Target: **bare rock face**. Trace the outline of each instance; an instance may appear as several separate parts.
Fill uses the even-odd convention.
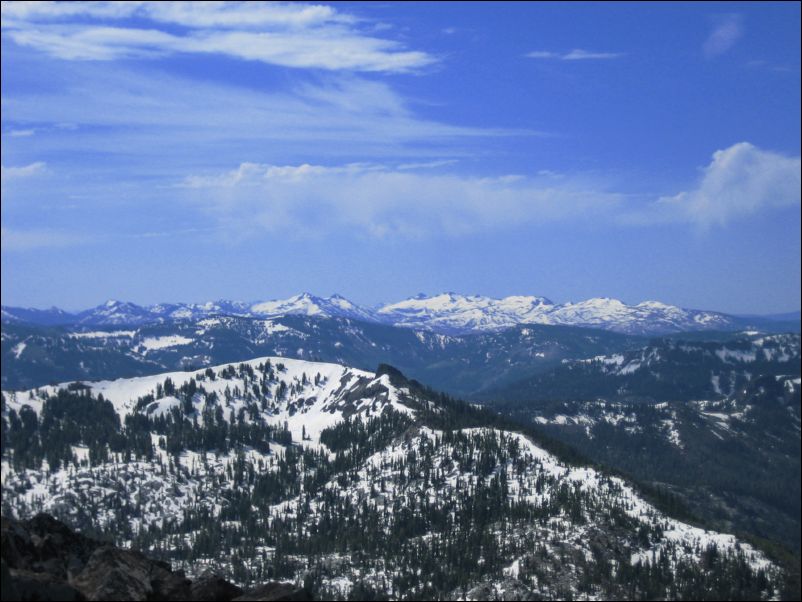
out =
[[[168,563],[154,560],[137,551],[121,549],[76,533],[64,524],[48,515],[41,514],[26,522],[3,518],[0,534],[0,549],[2,553],[2,600],[38,601],[65,600],[69,601],[100,600],[134,601],[145,600],[183,601],[230,600],[309,600],[308,591],[283,583],[267,583],[243,595],[242,589],[217,575],[204,575],[193,584],[181,571],[173,571]]]
[[[303,588],[299,589],[290,584],[276,582],[265,584],[254,589],[242,596],[233,599],[235,602],[256,601],[302,601],[311,599],[309,593]]]
[[[243,590],[239,587],[231,583],[219,576],[214,574],[204,574],[191,584],[190,589],[190,599],[197,601],[219,601],[228,602],[244,594]]]
[[[37,600],[57,600],[70,602],[75,601],[83,601],[87,599],[80,591],[63,581],[55,578],[45,573],[39,573],[18,569],[9,569],[4,562],[2,568],[2,600],[32,601]]]
[[[79,575],[72,580],[72,584],[86,595],[89,600],[109,600],[132,601],[149,599],[170,600],[189,600],[190,581],[180,574],[172,572],[169,565],[149,559],[139,552],[121,549],[111,546],[103,546],[96,549]]]
[[[40,514],[25,523],[2,518],[2,526],[0,530],[0,548],[3,558],[10,568],[48,574],[55,578],[65,580],[82,569],[94,550],[100,543],[84,536],[75,533],[61,522],[46,514]]]

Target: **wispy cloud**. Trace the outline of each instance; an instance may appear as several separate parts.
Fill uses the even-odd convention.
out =
[[[760,149],[749,143],[741,142],[714,153],[710,164],[704,168],[701,179],[694,189],[658,199],[644,210],[625,215],[624,220],[631,223],[646,224],[669,222],[685,222],[707,227],[717,224],[722,225],[735,219],[755,214],[766,208],[800,206],[802,182],[800,158],[788,156]]]
[[[354,18],[339,14],[330,6],[310,4],[267,2],[184,2],[180,1],[154,2],[86,1],[67,2],[55,1],[37,2],[5,2],[3,6],[3,16],[9,19],[49,21],[78,18],[115,19],[136,17],[188,27],[252,27],[271,26],[306,27],[334,21],[351,22]]]
[[[3,28],[17,44],[35,48],[58,58],[69,60],[113,60],[135,57],[153,58],[176,53],[216,54],[288,67],[373,72],[404,72],[417,70],[437,60],[426,52],[406,49],[399,41],[372,36],[359,19],[328,6],[290,3],[242,2],[73,2],[49,2],[35,3],[13,2],[3,4]],[[133,19],[148,21],[151,27],[144,28],[127,23],[120,27],[109,23]]]
[[[657,199],[638,209],[633,198],[581,177],[561,174],[511,175],[483,178],[433,171],[427,164],[417,171],[406,166],[363,163],[329,166],[308,164],[286,165],[243,163],[233,170],[187,177],[179,186],[192,190],[187,202],[198,203],[226,229],[243,235],[276,232],[315,236],[349,229],[369,236],[419,238],[445,234],[454,236],[537,224],[589,221],[647,226],[681,222],[702,227],[721,225],[771,208],[800,206],[800,158],[763,150],[744,142],[715,152],[696,188]]]
[[[713,58],[725,53],[732,48],[742,35],[743,31],[741,15],[735,14],[729,14],[720,16],[716,18],[714,28],[707,38],[703,45],[703,52],[706,58]]]
[[[525,57],[536,59],[544,59],[570,61],[595,60],[603,60],[616,59],[625,56],[624,53],[608,52],[597,52],[580,49],[574,49],[567,52],[544,51],[544,50],[528,52]]]
[[[745,65],[747,68],[785,74],[795,73],[799,71],[799,66],[794,67],[788,64],[779,64],[764,60],[758,59],[746,61]]]
[[[11,137],[28,137],[33,136],[36,132],[36,130],[32,128],[27,129],[17,129],[9,130],[6,134]]]
[[[49,135],[37,136],[37,149],[69,162],[87,152],[96,158],[91,168],[102,169],[124,153],[128,172],[133,163],[142,160],[159,172],[186,163],[219,165],[221,153],[233,153],[239,157],[254,157],[263,162],[304,161],[313,147],[316,156],[347,156],[349,161],[363,157],[406,157],[409,162],[451,159],[466,153],[467,140],[491,137],[539,135],[534,131],[454,125],[424,117],[386,81],[373,81],[351,74],[329,74],[291,83],[285,90],[260,90],[238,85],[172,76],[156,70],[144,71],[102,63],[66,64],[50,77],[49,88],[29,93],[22,91],[2,99],[2,115],[5,128],[21,128],[32,123]],[[55,124],[72,123],[76,129],[61,131]]]
[[[277,232],[316,236],[335,230],[342,231],[349,229],[367,236],[417,238],[438,235],[461,235],[484,230],[569,219],[580,220],[607,213],[622,201],[622,196],[582,186],[577,182],[556,185],[537,177],[514,175],[484,178],[406,169],[404,165],[354,164],[331,166],[305,164],[284,166],[253,163],[243,163],[233,170],[214,174],[189,176],[181,185],[193,190],[186,198],[198,203],[233,231],[241,233]]]
[[[0,247],[4,251],[26,251],[64,247],[86,244],[91,241],[91,237],[63,231],[47,229],[15,230],[4,226],[0,230]]]
[[[31,177],[41,173],[46,169],[46,164],[43,162],[35,162],[24,166],[20,166],[8,167],[4,165],[0,167],[0,179],[4,182],[15,179]]]

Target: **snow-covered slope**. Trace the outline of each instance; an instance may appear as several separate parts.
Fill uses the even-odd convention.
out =
[[[182,320],[194,320],[220,315],[269,318],[290,315],[347,318],[449,334],[496,331],[522,324],[538,324],[592,327],[630,334],[659,334],[695,330],[729,330],[753,323],[746,319],[715,312],[685,309],[655,301],[647,301],[632,306],[611,298],[595,298],[575,303],[556,304],[546,298],[537,296],[510,296],[500,299],[478,295],[464,295],[451,292],[432,296],[420,295],[373,309],[362,307],[339,295],[320,297],[304,293],[285,299],[252,303],[233,301],[212,301],[205,303],[168,303],[143,307],[131,303],[112,301],[77,314],[71,314],[57,310],[27,310],[10,307],[3,307],[3,322],[29,322],[41,324],[70,323],[86,326],[161,323]]]
[[[366,321],[377,321],[374,312],[356,305],[338,294],[327,297],[318,297],[305,292],[287,299],[258,302],[254,303],[228,300],[220,300],[201,303],[163,303],[142,307],[133,303],[110,300],[96,307],[74,314],[55,308],[44,310],[9,307],[2,307],[2,322],[7,323],[31,323],[43,325],[64,324],[75,324],[83,326],[99,326],[136,325],[170,322],[180,320],[197,320],[213,316],[272,317],[295,315],[348,318]]]
[[[377,312],[381,319],[394,325],[438,331],[457,332],[498,330],[522,323],[537,322],[539,316],[555,305],[544,297],[522,296],[512,296],[500,300],[478,295],[466,296],[450,292],[430,297],[421,295],[396,303],[383,306]]]
[[[555,304],[543,297],[525,296],[512,296],[501,299],[479,296],[463,296],[452,292],[429,297],[421,295],[380,308],[377,314],[390,323],[407,327],[454,332],[481,330],[498,330],[525,323],[595,327],[631,334],[655,334],[688,330],[727,328],[736,323],[732,317],[718,313],[684,309],[654,301],[649,301],[634,305],[628,305],[616,299],[596,298],[577,303]]]
[[[295,440],[302,440],[302,430],[316,442],[320,431],[356,414],[381,413],[386,405],[399,412],[408,413],[409,409],[399,401],[399,393],[386,375],[376,376],[372,373],[331,363],[311,362],[281,357],[263,357],[240,363],[223,365],[191,372],[185,371],[163,373],[158,375],[83,383],[94,396],[101,395],[113,404],[121,419],[138,411],[148,415],[169,413],[171,407],[182,407],[176,394],[168,394],[163,384],[168,378],[178,390],[193,383],[200,388],[191,398],[193,410],[202,424],[205,407],[223,400],[225,410],[224,417],[237,416],[256,402],[260,402],[259,418],[270,424],[286,425]],[[24,404],[38,411],[46,397],[68,387],[69,382],[24,392],[4,392],[9,407],[19,411]],[[141,402],[149,396],[154,397],[150,403]],[[253,386],[258,383],[259,392],[253,392]]]
[[[462,588],[449,597],[488,598],[478,592],[467,597],[463,587],[520,588],[529,599],[627,597],[614,581],[599,582],[598,566],[627,566],[638,572],[645,563],[677,576],[699,568],[711,550],[775,579],[778,570],[762,553],[733,536],[695,527],[665,515],[621,478],[562,461],[527,435],[494,426],[490,414],[478,414],[465,426],[466,408],[443,402],[388,366],[373,373],[340,365],[264,356],[250,361],[197,371],[70,385],[73,397],[54,400],[60,386],[5,394],[4,420],[35,426],[26,439],[10,436],[2,462],[3,507],[16,516],[46,510],[74,523],[85,520],[118,534],[119,543],[167,551],[177,566],[199,572],[209,565],[235,579],[263,575],[285,549],[314,549],[321,585],[329,596],[345,596],[359,582],[386,596],[426,599],[431,575],[401,581],[407,564],[460,545],[459,558],[470,555],[472,570],[453,586]],[[117,452],[73,442],[69,459],[55,453],[60,465],[51,468],[50,455],[32,465],[14,453],[32,453],[27,441],[46,425],[42,415],[59,415],[68,427],[69,404],[86,405],[83,390],[104,398],[121,418]],[[297,550],[283,573],[300,583],[312,559]],[[237,549],[237,563],[228,563],[231,549]],[[40,417],[38,428],[25,405]],[[186,545],[193,549],[192,562],[187,562]],[[769,581],[760,596],[772,596]]]
[[[218,300],[199,304],[193,303],[173,303],[152,305],[146,308],[155,319],[167,321],[171,320],[200,319],[213,315],[248,316],[251,304],[245,302],[225,300]]]
[[[735,321],[730,317],[720,313],[685,309],[655,301],[647,301],[632,306],[615,299],[605,298],[596,298],[577,303],[567,303],[556,307],[544,315],[541,323],[587,326],[597,327],[632,334],[655,334],[691,330],[725,329],[734,325]]]
[[[33,323],[43,325],[54,325],[71,323],[75,321],[75,316],[67,312],[56,307],[45,309],[11,307],[3,306],[0,314],[2,318],[2,323]]]
[[[11,436],[2,464],[3,508],[19,516],[43,509],[75,523],[86,519],[89,507],[93,523],[116,531],[127,545],[146,532],[151,549],[168,550],[177,565],[200,572],[208,563],[236,578],[242,562],[253,577],[271,568],[278,545],[304,546],[313,541],[322,583],[329,595],[346,595],[358,581],[391,598],[427,591],[428,576],[401,582],[408,546],[425,556],[458,544],[479,568],[466,575],[460,586],[512,585],[537,598],[580,597],[599,564],[638,567],[651,562],[676,575],[699,566],[711,548],[774,578],[777,570],[763,554],[733,536],[698,528],[671,518],[641,497],[626,481],[587,467],[566,464],[526,435],[494,426],[459,426],[467,411],[432,396],[390,367],[373,373],[338,365],[267,357],[203,370],[84,384],[92,394],[107,399],[121,418],[121,452],[73,444],[70,458],[51,470],[49,458],[32,466],[12,454],[32,451],[25,441]],[[67,399],[52,401],[58,387],[6,394],[5,415],[13,425],[23,413],[27,425],[34,424],[26,405],[42,418],[46,405],[66,419]],[[302,580],[310,561],[297,551],[297,558],[283,569],[295,580]],[[619,597],[616,583],[595,581],[596,597]],[[370,537],[393,537],[403,544],[371,547]],[[81,386],[72,383],[70,403],[86,404]],[[238,564],[226,563],[232,544],[239,541]],[[249,439],[249,432],[273,434],[271,441]],[[271,538],[275,532],[298,540],[288,545]],[[222,445],[193,437],[193,431],[221,440]],[[198,552],[188,564],[182,550],[188,545]],[[354,544],[356,531],[366,536],[369,541]]]
[[[336,294],[326,298],[318,297],[305,292],[285,300],[277,300],[258,303],[251,306],[250,311],[253,315],[268,317],[276,317],[286,315],[299,315],[348,318],[369,321],[376,320],[372,312],[360,307],[341,296]]]
[[[78,324],[87,326],[108,325],[139,324],[151,321],[153,317],[150,311],[145,308],[129,302],[125,302],[114,300],[109,300],[104,304],[77,314],[76,321]]]

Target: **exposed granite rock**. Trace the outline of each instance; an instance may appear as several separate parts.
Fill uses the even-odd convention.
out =
[[[0,535],[0,550],[2,554],[2,600],[69,600],[113,600],[126,601],[149,600],[180,601],[235,600],[311,600],[308,591],[283,583],[267,583],[244,594],[242,589],[217,575],[204,575],[193,584],[181,571],[173,571],[168,563],[154,560],[137,551],[122,549],[74,532],[63,523],[46,514],[40,514],[25,522],[2,517]]]
[[[38,573],[45,573],[56,579],[66,580],[81,571],[96,548],[103,544],[95,540],[75,533],[61,522],[46,514],[39,514],[30,520],[23,522],[2,518],[0,530],[0,550],[3,559],[11,569],[27,570]]]
[[[303,601],[312,599],[308,591],[303,588],[298,588],[290,584],[276,582],[272,582],[257,587],[243,595],[234,599],[235,602],[256,601]]]
[[[228,602],[239,596],[243,595],[243,590],[239,587],[229,582],[218,575],[208,573],[203,575],[191,584],[190,589],[190,599],[197,601],[219,601]]]
[[[104,546],[96,549],[79,575],[72,580],[72,584],[85,594],[89,600],[110,600],[131,601],[151,599],[168,600],[188,600],[190,592],[190,581],[177,573],[173,573],[167,564],[149,559],[139,552],[121,549],[111,546]]]
[[[68,602],[86,600],[85,596],[77,589],[62,580],[55,578],[48,574],[16,569],[8,569],[4,564],[3,569],[3,589],[2,600],[15,600],[24,602],[31,601],[45,601],[56,600]]]

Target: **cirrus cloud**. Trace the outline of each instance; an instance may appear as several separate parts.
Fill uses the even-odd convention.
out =
[[[217,54],[239,59],[258,61],[285,67],[374,72],[404,72],[417,70],[433,63],[436,59],[425,52],[405,49],[398,41],[372,36],[357,18],[337,11],[329,6],[289,3],[243,2],[45,2],[39,3],[13,2],[3,4],[3,28],[15,43],[37,49],[55,57],[68,60],[112,60],[137,57],[152,58],[176,53]],[[112,23],[133,19],[148,21],[152,27],[116,26]]]
[[[539,51],[533,51],[526,54],[525,57],[536,59],[549,59],[567,61],[598,60],[606,60],[619,58],[624,56],[624,53],[606,52],[599,52],[589,51],[577,48],[567,52]]]
[[[41,174],[46,168],[46,163],[39,161],[23,166],[0,166],[0,178],[3,182],[14,179],[25,178]]]
[[[725,53],[733,47],[743,33],[741,16],[737,14],[731,14],[718,17],[714,28],[705,41],[703,47],[703,52],[706,58],[713,58]]]

